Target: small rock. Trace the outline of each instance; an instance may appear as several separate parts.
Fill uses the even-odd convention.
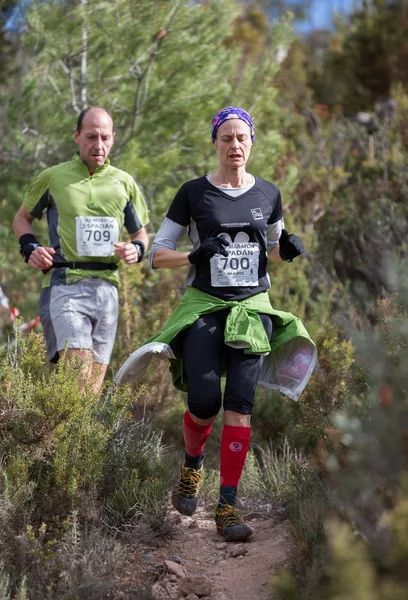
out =
[[[224,593],[222,592],[217,592],[212,596],[211,600],[228,600]]]
[[[165,590],[163,588],[159,582],[157,582],[151,587],[152,594],[155,600],[169,600],[169,596]]]
[[[185,600],[199,600],[199,597],[194,594],[189,594],[186,598],[185,596]]]
[[[178,580],[178,579],[177,575],[173,574],[171,574],[169,578],[171,582],[177,582]]]
[[[166,566],[163,564],[155,564],[153,565],[149,565],[147,569],[148,572],[155,580],[156,581],[161,578],[166,574],[167,570]]]
[[[168,581],[164,583],[164,586],[168,595],[168,597],[172,600],[178,600],[179,596],[179,590],[178,586],[174,583]]]
[[[172,555],[168,557],[168,561],[169,560],[178,564],[181,564],[182,562],[181,558],[179,556],[175,555]]]
[[[184,568],[179,564],[170,560],[165,560],[165,564],[169,573],[173,574],[180,578],[186,577],[186,572]]]
[[[229,553],[231,557],[235,558],[239,557],[244,556],[248,553],[248,549],[243,545],[239,545],[231,549]]]
[[[190,594],[194,594],[200,598],[204,596],[211,596],[211,582],[209,578],[204,575],[199,576],[192,576],[186,577],[180,581],[180,590],[186,595]]]
[[[144,553],[142,556],[143,560],[146,562],[147,562],[151,561],[154,557],[155,556],[151,553]]]
[[[197,521],[193,521],[188,525],[188,529],[196,529],[200,526],[198,526],[198,522]]]
[[[258,512],[254,511],[250,513],[245,515],[245,520],[249,520],[248,521],[257,519],[261,519],[266,516],[261,512]]]
[[[224,542],[219,542],[215,543],[215,548],[218,550],[226,550],[227,546],[228,545]]]

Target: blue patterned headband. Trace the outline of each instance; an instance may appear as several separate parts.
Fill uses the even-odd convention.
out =
[[[251,133],[251,139],[254,143],[255,136],[253,124],[252,120],[250,116],[244,109],[234,106],[230,106],[225,108],[220,111],[213,117],[212,122],[212,130],[211,134],[212,138],[212,142],[214,142],[216,138],[217,131],[221,124],[230,119],[239,119],[245,122],[249,126]]]

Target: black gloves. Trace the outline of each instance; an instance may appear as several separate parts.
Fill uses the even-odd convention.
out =
[[[142,260],[144,256],[145,248],[145,246],[143,242],[139,240],[134,240],[130,242],[136,247],[136,248],[138,252],[138,258],[137,263],[140,263]]]
[[[191,264],[197,264],[205,261],[211,258],[216,254],[220,254],[224,256],[228,256],[228,254],[224,247],[230,244],[224,239],[220,237],[211,237],[213,238],[208,238],[203,241],[199,248],[198,248],[187,256]]]
[[[293,234],[288,234],[287,230],[283,229],[279,241],[279,252],[280,256],[284,261],[288,262],[292,262],[294,258],[298,256],[304,252],[304,247],[303,243],[299,237]]]
[[[20,253],[23,257],[27,264],[31,255],[35,248],[36,248],[42,245],[38,241],[33,234],[23,234],[19,239],[20,249]]]
[[[188,258],[191,264],[197,264],[206,261],[216,254],[220,254],[224,256],[229,256],[225,248],[230,243],[221,237],[206,238],[197,250],[189,254]],[[279,251],[281,259],[287,262],[292,262],[294,258],[298,256],[304,252],[304,246],[299,237],[293,234],[288,234],[287,230],[283,229],[279,241]]]

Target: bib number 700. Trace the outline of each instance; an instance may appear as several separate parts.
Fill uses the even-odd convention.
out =
[[[234,257],[231,258],[222,256],[220,260],[223,264],[223,270],[229,268],[235,271],[244,270],[249,269],[250,265],[249,258],[245,257],[240,258]]]
[[[253,287],[258,285],[259,258],[260,254],[259,247],[256,243],[247,242],[245,243],[234,243],[225,248],[228,253],[227,258],[219,254],[212,257],[210,261],[211,275],[211,285],[215,287]]]

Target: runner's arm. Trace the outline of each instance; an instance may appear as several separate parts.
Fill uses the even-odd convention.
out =
[[[28,234],[35,238],[32,227],[32,223],[35,219],[22,204],[16,215],[13,222],[13,229],[16,236],[19,240],[21,245],[21,237]],[[53,260],[52,255],[56,252],[53,248],[39,246],[33,250],[28,261],[28,265],[37,270],[44,270],[49,269],[52,265]]]
[[[13,225],[13,229],[15,234],[18,240],[23,234],[30,234],[34,235],[32,227],[32,223],[35,219],[28,211],[22,203],[19,209],[14,218]]]
[[[166,217],[163,222],[153,242],[150,254],[150,260],[153,268],[176,268],[184,266],[192,266],[188,259],[189,252],[182,252],[176,251],[177,242],[186,234],[187,228]]]
[[[275,223],[269,225],[267,232],[267,238],[268,258],[273,262],[283,262],[279,252],[279,239],[282,231],[284,227],[284,223],[283,219],[281,219]]]
[[[143,227],[133,234],[129,234],[132,242],[117,242],[115,245],[115,254],[127,264],[133,264],[140,263],[149,244],[149,238],[145,228]],[[140,249],[137,244],[131,243],[134,241],[142,242],[142,253],[140,256]]]
[[[143,227],[135,233],[129,235],[132,241],[137,240],[141,241],[144,245],[145,249],[145,252],[148,248],[149,244],[149,237],[148,235],[145,227]]]
[[[179,252],[163,248],[155,251],[154,255],[152,259],[152,264],[153,268],[170,268],[168,269],[176,268],[184,266],[192,266],[188,259],[190,252]]]
[[[279,245],[276,245],[269,253],[268,258],[273,262],[283,262],[282,258],[280,256],[279,249]]]

